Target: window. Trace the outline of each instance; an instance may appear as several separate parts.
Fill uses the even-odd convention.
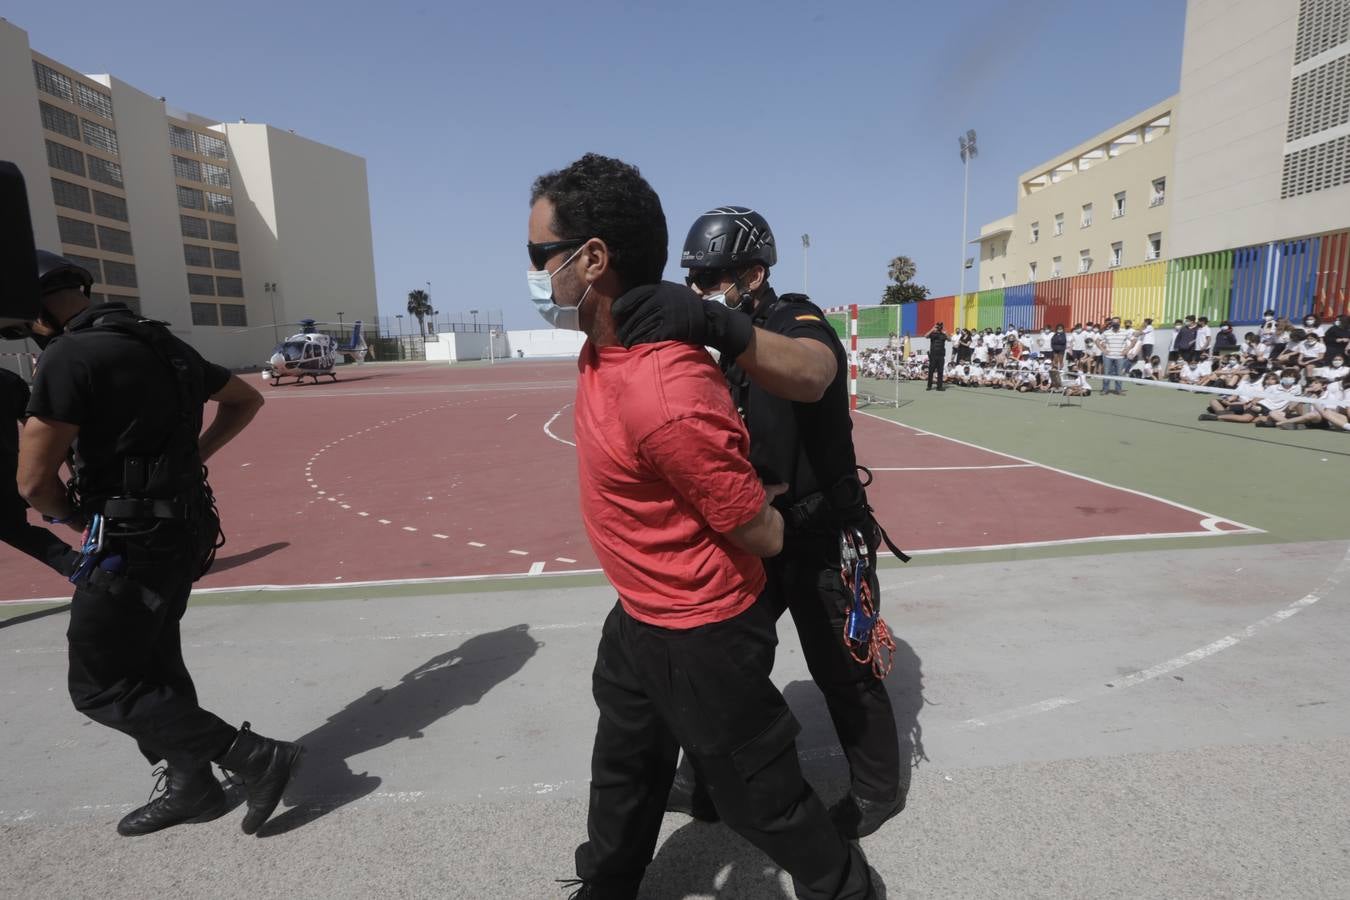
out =
[[[180,229],[183,236],[192,238],[203,239],[208,239],[207,220],[191,216],[184,215],[180,215]]]
[[[95,190],[93,192],[94,208],[97,215],[125,222],[128,221],[128,215],[126,202],[123,198]]]
[[[113,286],[134,287],[138,286],[135,266],[131,264],[106,260],[102,263],[106,284]]]
[[[210,267],[211,263],[211,253],[209,248],[204,246],[192,244],[183,244],[185,264],[189,266],[202,267]]]
[[[97,249],[97,243],[95,237],[95,226],[91,223],[60,216],[57,219],[60,236],[62,243],[88,247]]]
[[[228,169],[211,163],[204,163],[202,167],[205,175],[204,181],[210,185],[228,188],[232,186]]]
[[[188,273],[188,280],[189,292],[194,295],[215,296],[215,284],[213,276],[200,274]]]
[[[1032,222],[1030,226],[1030,234],[1029,243],[1037,243],[1039,239],[1039,222]]]
[[[1123,242],[1115,242],[1111,244],[1111,254],[1110,267],[1117,267],[1121,265],[1123,254]]]
[[[133,253],[131,236],[129,231],[115,228],[109,226],[97,225],[100,247],[106,251],[115,252],[129,255]]]
[[[228,195],[211,192],[206,192],[207,210],[213,213],[225,215],[234,215],[234,208],[232,198]]]
[[[47,156],[50,167],[81,176],[85,176],[84,154],[80,151],[46,139]]]
[[[220,159],[228,159],[225,141],[219,138],[197,132],[196,137],[198,154]]]
[[[218,311],[217,305],[213,303],[204,303],[194,302],[190,304],[191,308],[192,324],[196,326],[214,326],[219,324]]]
[[[169,126],[169,142],[171,147],[175,149],[191,153],[196,153],[196,148],[193,131],[171,124]]]
[[[1164,204],[1165,198],[1165,194],[1166,178],[1159,178],[1152,181],[1152,192],[1149,207],[1156,207]]]
[[[1029,263],[1028,276],[1028,281],[1035,281],[1037,272],[1037,262],[1034,262]]]
[[[1093,203],[1088,203],[1083,205],[1081,209],[1080,228],[1086,228],[1092,226],[1093,212]]]
[[[247,326],[246,306],[238,304],[222,304],[219,308],[221,326],[243,327]]]
[[[88,160],[89,178],[119,188],[123,186],[122,169],[119,163],[106,160],[98,157],[90,156]]]
[[[210,220],[210,239],[219,242],[233,243],[238,244],[236,225],[233,223]]]
[[[44,128],[59,134],[78,140],[80,137],[78,120],[77,116],[65,110],[42,101],[40,101],[40,114]]]
[[[1146,258],[1150,260],[1155,260],[1161,258],[1161,233],[1153,233],[1148,236],[1148,244],[1149,248],[1146,254]]]
[[[1062,276],[1062,259],[1059,255],[1052,258],[1052,266],[1051,277],[1057,278]]]
[[[118,143],[116,131],[85,119],[81,119],[84,142],[89,145],[106,151],[114,155],[118,153]]]
[[[172,156],[174,174],[176,178],[200,182],[202,178],[201,164],[197,161],[176,155]]]
[[[1063,213],[1056,213],[1054,216],[1054,236],[1060,236],[1063,234],[1064,226],[1064,217]]]
[[[221,269],[238,271],[241,269],[239,252],[235,250],[229,250],[216,248],[212,250],[213,264],[215,269]]]
[[[1006,284],[1007,278],[1006,273],[1002,273],[1000,277],[1001,279],[1001,286],[1006,288]]]
[[[1126,192],[1119,192],[1114,195],[1114,202],[1112,214],[1112,218],[1120,218],[1125,214],[1126,206]]]
[[[242,279],[237,277],[217,276],[216,280],[218,296],[227,297],[244,297]]]
[[[113,116],[112,102],[111,97],[80,82],[75,82],[74,86],[77,102],[83,108],[103,118],[111,120]]]
[[[65,258],[73,263],[86,269],[93,277],[94,283],[101,283],[103,280],[100,263],[99,259],[68,253],[64,253]]]
[[[59,179],[53,178],[51,180],[54,201],[57,206],[73,209],[88,213],[92,211],[89,190],[85,187]]]
[[[200,210],[204,209],[204,199],[203,192],[197,189],[189,188],[180,185],[176,187],[179,206],[183,208]]]
[[[989,287],[992,289],[994,286],[994,275],[989,275],[988,278]]]
[[[44,92],[71,102],[75,101],[71,79],[66,75],[36,61],[33,62],[36,84],[38,89]]]
[[[1089,249],[1082,249],[1080,252],[1079,266],[1078,270],[1079,274],[1089,272],[1092,262]]]

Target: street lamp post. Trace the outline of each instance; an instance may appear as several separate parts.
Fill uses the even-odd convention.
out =
[[[276,295],[278,288],[278,284],[273,282],[264,282],[264,292],[269,296],[271,307],[273,321],[272,325],[274,332],[274,343],[279,343],[279,337],[277,329],[276,299]]]
[[[336,313],[339,320],[339,340],[340,342],[344,339],[343,320],[344,312],[340,311]]]
[[[963,163],[964,171],[963,214],[961,253],[960,296],[964,295],[967,243],[967,220],[969,169],[970,161],[977,156],[976,133],[972,128],[964,135],[959,137],[960,157]]]
[[[477,321],[477,316],[479,311],[475,309],[468,310],[473,317],[473,325],[474,331],[476,334],[478,330]]]
[[[810,245],[810,235],[805,233],[801,235],[801,239],[803,250],[803,293],[809,295],[808,266],[807,256]]]

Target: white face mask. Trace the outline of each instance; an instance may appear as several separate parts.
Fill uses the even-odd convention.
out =
[[[1292,378],[1280,378],[1280,384],[1285,387],[1289,387],[1293,385],[1296,381]]]
[[[580,331],[579,310],[592,286],[589,284],[575,307],[565,307],[557,305],[553,297],[552,276],[568,266],[583,248],[579,248],[552,273],[545,270],[527,270],[527,279],[532,301],[542,318],[552,327],[561,329]]]

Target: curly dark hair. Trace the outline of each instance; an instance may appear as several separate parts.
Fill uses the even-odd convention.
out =
[[[620,279],[623,290],[660,281],[666,264],[669,240],[666,221],[659,197],[635,167],[620,160],[592,153],[588,153],[566,167],[537,177],[531,191],[531,205],[545,197],[554,205],[553,229],[561,239],[597,237],[605,242],[611,254],[613,267]]]

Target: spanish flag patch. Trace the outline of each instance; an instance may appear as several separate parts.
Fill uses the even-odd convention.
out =
[[[817,315],[805,314],[803,315],[799,315],[795,317],[795,321],[811,321],[817,322],[822,321]]]

